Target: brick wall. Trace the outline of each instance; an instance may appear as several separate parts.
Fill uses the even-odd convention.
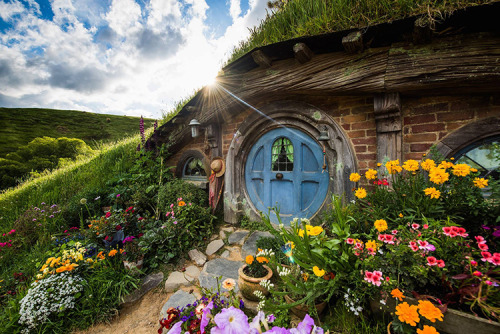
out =
[[[192,140],[187,145],[183,146],[180,150],[176,152],[166,161],[166,165],[176,167],[178,162],[181,158],[184,153],[189,150],[197,150],[204,154],[206,157],[205,150],[205,136],[203,132],[196,138],[192,138]],[[175,167],[172,171],[174,174],[176,171]]]

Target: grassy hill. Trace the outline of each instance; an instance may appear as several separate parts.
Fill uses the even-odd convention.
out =
[[[11,152],[16,151],[18,147],[25,145],[36,138],[46,136],[56,138],[61,137],[76,138],[84,140],[88,144],[95,149],[97,142],[105,143],[119,140],[128,136],[139,133],[139,117],[133,117],[91,113],[87,112],[71,110],[64,110],[29,108],[0,108],[0,150],[0,157],[5,157],[5,155]],[[155,120],[149,119],[145,119],[145,127],[149,128]]]

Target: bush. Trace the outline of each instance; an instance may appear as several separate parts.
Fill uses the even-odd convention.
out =
[[[190,203],[195,204],[201,206],[208,206],[208,195],[205,191],[194,185],[190,183],[184,181],[180,179],[174,179],[163,186],[159,191],[159,199],[161,212],[165,213],[169,211],[171,203],[176,203],[178,198],[182,198],[186,203]]]

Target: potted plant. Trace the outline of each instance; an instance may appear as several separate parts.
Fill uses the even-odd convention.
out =
[[[125,268],[130,269],[134,268],[138,269],[142,269],[144,255],[140,246],[137,238],[133,236],[127,236],[123,241],[123,249],[122,253],[123,257],[123,261]]]
[[[258,292],[263,295],[268,295],[269,293],[267,288],[260,284],[263,281],[269,281],[271,278],[273,273],[271,269],[265,264],[270,262],[263,252],[259,252],[255,258],[251,255],[248,255],[245,260],[245,264],[239,268],[239,274],[238,283],[241,294],[246,298],[253,301],[259,301]]]

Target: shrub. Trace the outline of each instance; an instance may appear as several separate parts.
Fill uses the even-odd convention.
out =
[[[181,179],[174,179],[163,186],[159,191],[159,199],[161,212],[165,213],[169,211],[169,207],[171,203],[176,203],[178,198],[182,198],[186,203],[196,204],[200,206],[208,206],[208,196],[206,192],[198,187]]]

